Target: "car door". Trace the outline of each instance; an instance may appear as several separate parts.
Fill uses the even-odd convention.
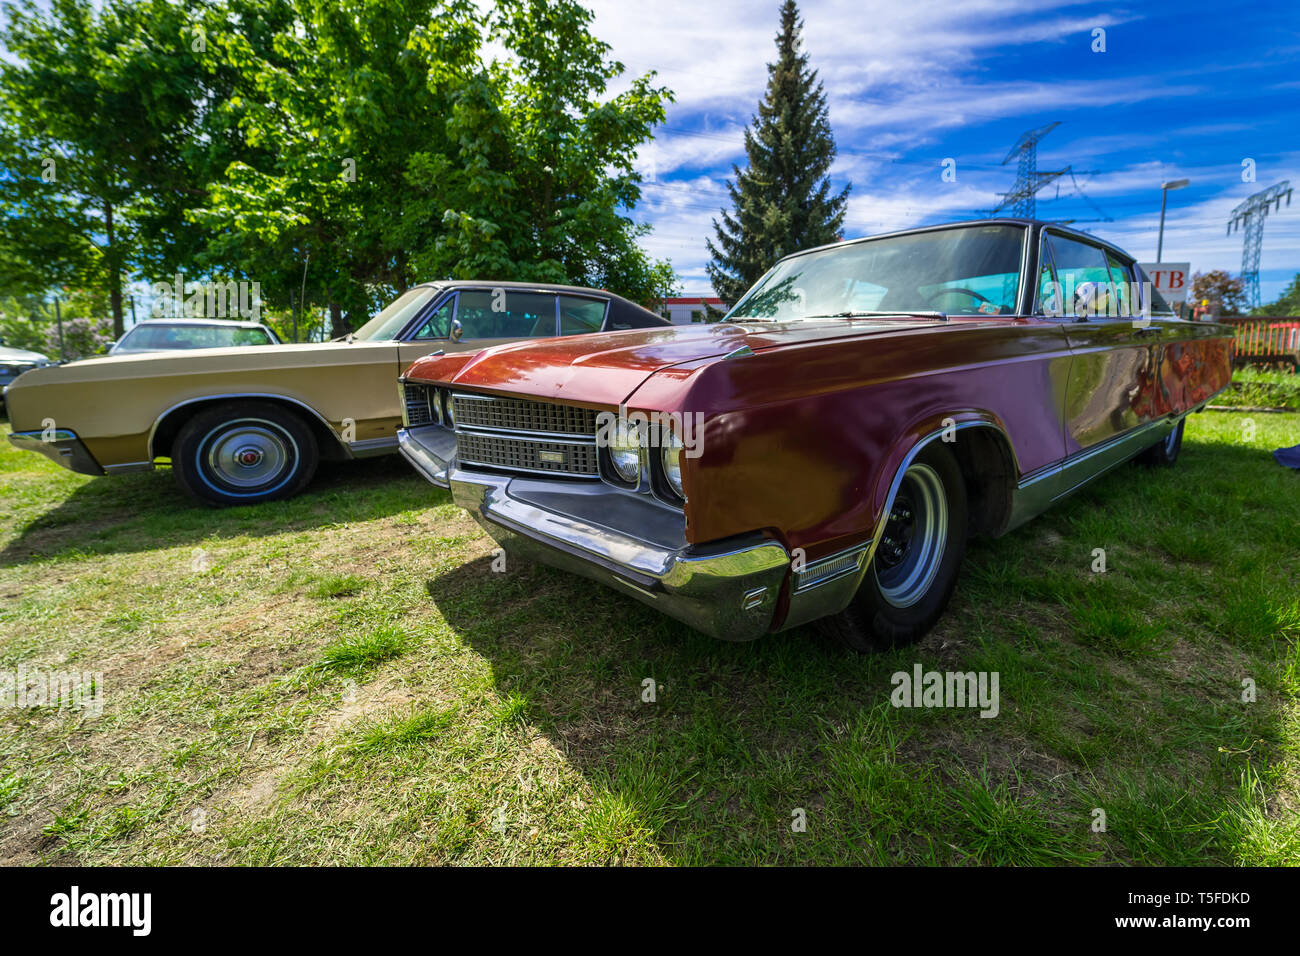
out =
[[[1049,229],[1044,235],[1053,265],[1056,287],[1072,359],[1065,406],[1066,447],[1067,457],[1094,450],[1121,439],[1152,419],[1151,397],[1159,361],[1153,351],[1162,327],[1158,321],[1135,321],[1132,315],[1121,315],[1122,310],[1132,312],[1131,293],[1127,287],[1123,294],[1113,281],[1105,247]]]

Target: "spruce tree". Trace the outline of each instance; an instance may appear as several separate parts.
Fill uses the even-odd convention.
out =
[[[841,231],[849,187],[833,197],[827,175],[836,153],[829,122],[824,90],[800,45],[801,22],[795,0],[785,0],[781,10],[781,30],[776,39],[779,54],[776,62],[768,65],[769,78],[766,93],[750,126],[744,131],[748,168],[743,171],[733,164],[734,181],[726,183],[735,212],[722,211],[722,222],[713,221],[718,243],[706,242],[713,259],[706,268],[716,293],[731,305],[783,255],[837,240]]]

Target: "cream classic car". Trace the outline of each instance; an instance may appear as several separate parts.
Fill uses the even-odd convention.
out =
[[[295,495],[310,481],[319,459],[352,459],[397,451],[396,432],[403,412],[397,378],[419,357],[438,352],[466,352],[513,341],[670,324],[652,312],[610,293],[577,287],[499,282],[436,282],[410,288],[353,335],[332,342],[108,356],[25,372],[5,390],[14,446],[40,453],[76,472],[101,475],[153,469],[160,459],[168,459],[181,486],[196,498],[215,505],[244,504]]]

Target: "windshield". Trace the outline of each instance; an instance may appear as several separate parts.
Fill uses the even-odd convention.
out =
[[[420,286],[408,290],[387,306],[352,335],[352,340],[357,341],[394,341],[402,328],[438,294],[438,289],[425,286]]]
[[[1015,314],[1019,291],[1024,227],[1010,225],[990,225],[952,228],[841,245],[783,260],[768,273],[731,310],[726,320],[760,319],[784,321],[859,313],[895,313],[940,312],[953,315]]]
[[[273,344],[274,340],[265,329],[230,325],[192,325],[148,324],[135,327],[120,340],[117,348],[131,350],[161,350],[218,348],[240,346],[259,346]]]

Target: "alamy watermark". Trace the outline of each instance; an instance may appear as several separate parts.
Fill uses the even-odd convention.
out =
[[[903,671],[896,672],[890,677],[894,688],[890,698],[891,704],[898,708],[979,708],[981,718],[995,718],[1000,711],[999,672],[952,672],[924,671],[921,664],[916,663],[911,673]]]
[[[104,699],[104,680],[102,672],[80,671],[52,671],[42,668],[30,668],[21,664],[12,670],[0,670],[0,708],[33,709],[39,707],[80,710],[93,717],[102,715]]]
[[[186,282],[182,273],[176,273],[173,282],[157,282],[151,284],[150,291],[153,298],[151,313],[152,318],[237,318],[259,321],[261,312],[260,282],[232,281]]]
[[[645,447],[667,447],[676,440],[689,460],[703,455],[702,443],[704,427],[704,414],[699,412],[627,411],[624,405],[618,412],[602,411],[596,415],[597,424],[596,443],[598,447],[624,447],[635,444]]]

